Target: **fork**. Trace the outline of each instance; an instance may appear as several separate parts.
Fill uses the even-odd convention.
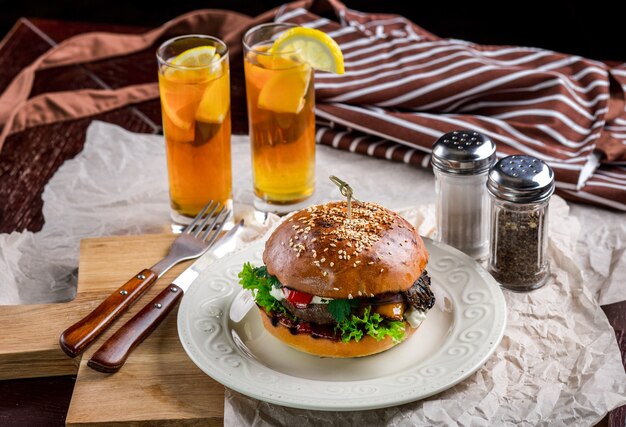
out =
[[[232,211],[218,202],[210,201],[174,241],[171,246],[168,255],[148,269],[144,269],[115,291],[86,316],[65,330],[60,336],[59,343],[62,350],[70,357],[75,357],[80,354],[103,332],[159,278],[177,263],[199,257],[210,247],[214,240],[208,241],[209,231],[219,224],[220,220],[225,221]],[[202,234],[204,229],[208,230]]]
[[[93,353],[87,363],[89,367],[97,371],[108,373],[115,373],[122,367],[132,351],[153,332],[178,304],[190,287],[211,264],[235,250],[237,237],[243,230],[244,219],[242,219],[223,235],[219,237],[222,227],[218,226],[211,231],[214,235],[213,240],[220,238],[202,256],[198,258],[156,296],[141,309],[137,314],[118,329]]]

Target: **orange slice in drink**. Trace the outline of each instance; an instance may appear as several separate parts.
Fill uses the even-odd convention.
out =
[[[304,97],[308,88],[310,77],[310,69],[306,66],[299,66],[291,69],[278,71],[268,80],[259,93],[258,104],[259,108],[279,113],[299,113],[305,105],[305,101]]]
[[[195,111],[198,104],[201,93],[186,85],[175,85],[163,79],[160,81],[160,94],[161,102],[164,114],[174,126],[182,130],[188,130],[192,128],[195,115]]]
[[[230,91],[228,74],[224,73],[207,84],[195,114],[195,119],[201,122],[208,123],[222,123],[227,114],[230,104]]]
[[[258,54],[254,57],[254,61],[258,63],[262,68],[270,70],[282,70],[292,68],[299,66],[302,62],[297,59],[299,58],[289,55],[278,55],[264,54],[260,53],[262,54]]]

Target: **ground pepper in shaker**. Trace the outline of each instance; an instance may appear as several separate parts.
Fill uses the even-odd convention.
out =
[[[488,219],[489,209],[488,205],[489,201],[485,185],[488,172],[495,160],[495,144],[485,136],[477,132],[465,130],[460,130],[444,134],[433,144],[431,161],[436,179],[436,198],[437,240],[452,246],[479,260],[486,258],[488,251],[489,224]]]
[[[536,289],[544,285],[549,277],[549,263],[547,258],[548,206],[549,199],[554,191],[554,174],[551,168],[539,159],[524,155],[513,155],[502,159],[490,170],[487,183],[487,189],[492,198],[491,211],[490,253],[488,265],[488,269],[495,279],[505,288],[521,292]]]

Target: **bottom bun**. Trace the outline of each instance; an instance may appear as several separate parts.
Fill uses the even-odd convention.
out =
[[[360,341],[351,341],[347,343],[324,338],[314,338],[309,334],[304,333],[292,334],[288,328],[280,324],[273,325],[271,319],[263,309],[259,309],[264,326],[267,331],[279,340],[297,350],[314,355],[322,357],[339,358],[347,358],[368,356],[385,351],[400,343],[401,342],[394,343],[389,336],[379,341],[368,335],[364,335]],[[405,334],[404,341],[417,330],[405,322]]]

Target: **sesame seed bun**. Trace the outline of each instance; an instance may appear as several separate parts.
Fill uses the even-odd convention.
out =
[[[274,326],[270,318],[263,309],[259,309],[260,313],[265,329],[272,335],[284,343],[297,350],[321,357],[340,358],[347,358],[368,356],[385,351],[400,343],[394,343],[389,335],[380,341],[368,335],[364,335],[358,342],[353,340],[347,343],[323,338],[313,338],[309,333],[302,333],[292,334],[288,328],[280,324]],[[404,340],[411,336],[417,329],[413,328],[405,321],[405,331]]]
[[[269,273],[277,277],[284,286],[322,297],[345,299],[368,297],[389,292],[400,292],[408,290],[421,275],[428,261],[428,253],[420,236],[414,227],[399,215],[375,203],[352,202],[352,219],[347,219],[347,203],[343,201],[313,206],[294,214],[277,227],[266,243],[263,259]]]

